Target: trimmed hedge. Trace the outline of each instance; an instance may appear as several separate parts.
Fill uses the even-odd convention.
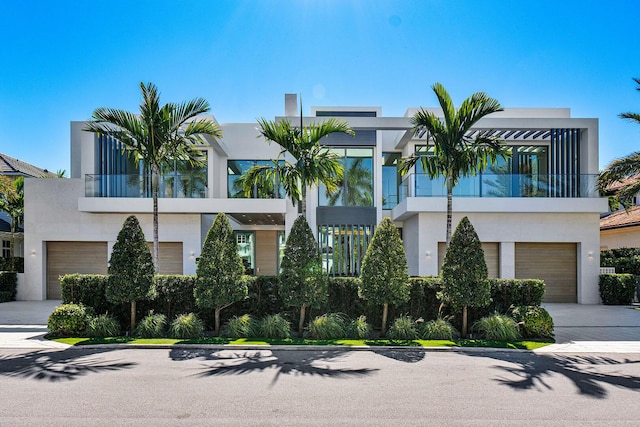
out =
[[[616,269],[616,273],[621,274],[627,274],[640,275],[640,248],[618,248],[614,249],[602,251],[600,255],[600,263],[601,267],[613,267]]]
[[[177,315],[184,313],[197,312],[194,296],[194,291],[196,275],[155,275],[154,285],[156,297],[154,301],[150,302],[151,308],[155,313],[164,314],[168,319],[172,319]]]
[[[4,258],[0,257],[0,272],[3,271],[22,273],[24,273],[24,257]]]
[[[638,281],[635,275],[629,274],[601,274],[599,280],[599,289],[601,298],[604,305],[628,305],[632,302]]]
[[[5,302],[16,300],[15,299],[17,291],[17,272],[0,271],[0,303]]]
[[[106,300],[105,291],[108,279],[108,275],[88,274],[68,274],[60,277],[60,283],[62,290],[62,299],[64,304],[68,304],[72,303],[79,304],[93,308],[97,314],[105,314],[113,305]]]
[[[540,306],[545,290],[545,284],[543,280],[531,279],[498,279],[492,278],[487,280],[490,282],[492,302],[488,308],[490,313],[495,311],[503,313],[507,311],[511,306]]]

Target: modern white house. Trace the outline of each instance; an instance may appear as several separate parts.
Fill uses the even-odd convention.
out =
[[[569,109],[534,109],[508,109],[482,119],[473,131],[499,136],[510,146],[513,155],[474,177],[463,179],[454,190],[453,226],[465,215],[469,217],[483,243],[490,276],[506,278],[540,278],[547,282],[546,302],[600,303],[598,288],[600,233],[600,213],[607,210],[607,200],[598,196],[594,184],[598,168],[598,119],[571,118]],[[308,220],[321,246],[324,267],[330,275],[357,275],[376,224],[389,215],[402,233],[411,275],[437,275],[444,256],[446,213],[446,193],[442,180],[425,177],[419,162],[412,173],[400,177],[397,168],[398,158],[416,153],[430,155],[425,135],[413,135],[409,119],[417,110],[409,109],[403,117],[385,117],[380,107],[313,107],[310,116],[299,118],[296,95],[285,95],[285,115],[275,119],[307,124],[332,116],[347,120],[356,136],[332,135],[323,142],[343,159],[346,172],[340,192],[329,196],[321,186],[308,193]],[[18,299],[36,300],[60,298],[59,275],[69,273],[105,273],[110,252],[125,217],[136,214],[149,241],[152,235],[152,205],[149,182],[142,165],[136,166],[122,154],[118,141],[83,131],[84,122],[71,122],[71,180],[27,180],[25,187],[25,283],[18,290]],[[250,166],[276,158],[280,148],[259,138],[256,123],[220,123],[224,136],[201,149],[206,166],[198,169],[178,161],[164,172],[159,203],[160,264],[162,273],[194,274],[203,239],[217,212],[225,212],[232,220],[239,251],[250,274],[276,275],[286,235],[299,211],[275,184],[273,188],[257,188],[251,198],[243,197],[233,183]]]

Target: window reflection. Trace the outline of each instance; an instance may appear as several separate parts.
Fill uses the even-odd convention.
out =
[[[372,158],[373,150],[370,148],[334,148],[329,150],[334,153],[340,158],[344,168],[344,175],[338,189],[332,193],[328,193],[325,185],[321,184],[319,191],[319,206],[373,206],[373,163]]]

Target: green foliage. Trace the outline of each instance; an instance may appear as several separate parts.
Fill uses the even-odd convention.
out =
[[[409,316],[402,316],[397,318],[396,318],[390,327],[387,333],[387,337],[391,339],[406,340],[413,340],[419,338],[417,323]]]
[[[483,338],[491,340],[502,341],[516,341],[520,339],[518,325],[515,320],[508,316],[497,313],[486,317],[484,317],[474,324],[473,328],[480,333]]]
[[[6,302],[15,300],[16,295],[17,291],[17,274],[14,272],[0,271],[0,302]]]
[[[617,248],[614,249],[602,251],[600,255],[600,265],[603,267],[614,267],[617,274],[627,274],[640,275],[640,248]]]
[[[158,314],[150,313],[141,320],[136,327],[134,335],[144,338],[156,338],[165,336],[165,332],[167,324],[167,317],[162,314]]]
[[[244,314],[244,315],[232,317],[226,324],[224,330],[224,335],[233,338],[244,338],[257,336],[257,331],[258,327],[257,323],[252,316],[248,314]]]
[[[291,337],[291,329],[289,321],[284,318],[281,314],[275,314],[273,315],[266,316],[259,321],[258,326],[258,336],[265,338],[280,338],[282,339]]]
[[[600,295],[604,305],[628,305],[632,302],[638,282],[637,278],[633,275],[629,274],[604,274],[599,276],[599,287]]]
[[[156,296],[152,309],[155,312],[162,313],[168,318],[172,318],[174,313],[186,313],[195,311],[196,307],[194,295],[194,291],[196,276],[190,275],[156,275],[154,282],[154,293]]]
[[[365,339],[370,338],[372,333],[373,329],[371,324],[367,322],[366,316],[362,315],[350,321],[346,328],[346,337],[354,339]]]
[[[106,313],[109,309],[110,305],[106,298],[105,292],[108,280],[108,275],[86,274],[70,274],[61,276],[60,281],[63,303],[76,303],[91,307],[99,314]]]
[[[322,272],[321,260],[317,242],[304,216],[298,216],[293,225],[286,242],[286,246],[281,266],[282,270],[280,277],[280,294],[285,305],[297,307],[306,306],[318,308],[327,301],[327,282],[326,275]]]
[[[405,252],[398,231],[390,218],[385,217],[376,229],[372,240],[367,249],[363,262],[361,272],[361,281],[359,291],[361,297],[374,304],[384,304],[395,305],[403,303],[409,300],[411,287],[409,281],[407,270],[408,270]]]
[[[24,258],[22,257],[4,258],[0,257],[0,272],[11,272],[24,273]]]
[[[56,307],[48,319],[48,327],[52,334],[57,335],[78,336],[84,333],[88,322],[88,314],[86,308],[81,304],[64,304]]]
[[[335,313],[328,313],[317,317],[309,322],[307,329],[309,337],[316,339],[331,339],[344,338],[346,335],[346,320],[343,314]]]
[[[545,284],[543,280],[533,279],[502,279],[490,278],[486,280],[489,283],[491,296],[491,303],[488,308],[491,312],[495,311],[500,312],[506,312],[511,306],[540,306],[545,290]]]
[[[112,337],[119,336],[121,332],[120,325],[117,319],[108,314],[102,314],[91,318],[90,318],[87,324],[86,331],[86,335],[90,337]]]
[[[246,282],[242,280],[244,269],[241,259],[237,251],[237,247],[229,221],[224,213],[219,213],[208,232],[196,270],[196,282],[194,293],[196,304],[201,308],[221,309],[233,303],[244,299],[247,295],[247,287]]]
[[[451,340],[459,338],[460,335],[456,328],[449,322],[442,318],[437,318],[437,319],[426,322],[419,328],[420,337],[425,340]]]
[[[537,306],[517,306],[511,312],[511,317],[518,323],[521,333],[524,338],[553,338],[554,334],[554,325],[553,320],[549,313],[544,308]]]
[[[640,256],[640,248],[624,247],[622,248],[617,248],[601,251],[601,259],[620,258]]]
[[[169,335],[174,338],[181,339],[199,338],[203,336],[204,332],[204,324],[193,312],[188,314],[182,314],[176,317],[171,323],[169,330]]]
[[[154,269],[153,260],[144,235],[137,218],[132,215],[126,219],[114,245],[110,259],[108,271],[109,276],[105,292],[108,301],[115,303],[127,303],[148,298],[152,287],[154,276]]]
[[[490,303],[490,286],[486,280],[488,272],[481,243],[469,219],[465,216],[457,226],[445,255],[442,270],[442,299],[457,310],[461,309],[466,306],[471,307],[484,307]]]

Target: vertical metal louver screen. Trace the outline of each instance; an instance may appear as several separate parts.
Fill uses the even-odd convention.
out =
[[[550,197],[580,197],[580,151],[581,129],[550,129]]]
[[[334,225],[322,225],[318,227],[318,239],[321,253],[323,268],[327,274],[334,276],[359,276],[363,260],[368,246],[373,236],[374,229],[374,225],[355,225],[357,224],[343,225],[336,224]]]
[[[105,197],[116,197],[126,195],[126,175],[129,173],[128,168],[127,156],[123,149],[121,142],[111,137],[104,135],[99,135],[96,140],[96,170],[99,175],[99,194]]]

